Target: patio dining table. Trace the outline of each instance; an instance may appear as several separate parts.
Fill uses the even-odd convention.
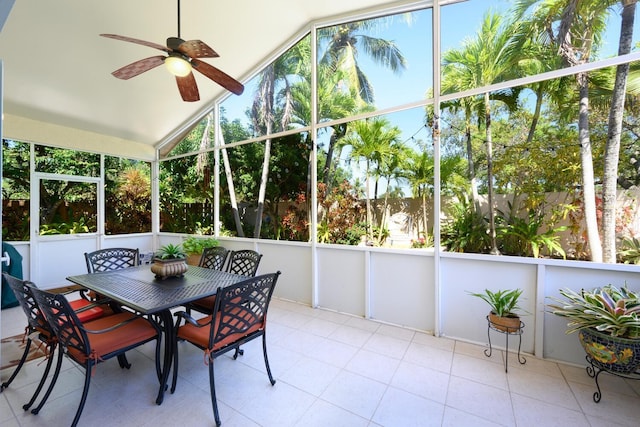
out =
[[[149,264],[119,270],[71,276],[67,277],[69,281],[93,291],[137,312],[146,315],[157,316],[161,323],[165,339],[165,347],[159,392],[156,401],[158,405],[162,404],[172,361],[174,323],[170,309],[184,305],[195,300],[215,294],[218,288],[225,287],[239,282],[247,277],[221,271],[194,266],[190,266],[183,276],[158,279],[150,269]]]

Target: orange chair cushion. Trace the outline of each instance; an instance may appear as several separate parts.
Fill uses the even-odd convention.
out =
[[[113,326],[132,318],[136,319],[111,331],[102,333],[95,333],[87,332],[87,334],[92,352],[98,357],[121,350],[136,344],[153,338],[157,336],[157,331],[147,320],[132,313],[126,312],[122,312],[114,315],[106,316],[83,325],[86,330],[102,330]],[[69,347],[68,350],[72,357],[79,361],[84,362],[89,355],[83,354],[76,349]]]
[[[256,321],[254,313],[247,311],[239,316],[240,309],[236,309],[233,317],[226,315],[225,322],[235,327],[240,323],[237,317],[241,317],[249,323],[254,322],[249,328],[230,334],[223,339],[214,343],[212,351],[220,349],[248,335],[261,329],[264,325],[263,321]],[[177,335],[179,339],[183,339],[193,343],[202,348],[209,348],[209,343],[210,327],[197,327],[188,323],[179,328]],[[196,321],[201,325],[211,322],[212,316],[210,315]],[[221,313],[216,314],[216,326],[220,320]],[[226,326],[221,333],[228,333],[230,328]]]
[[[77,316],[82,323],[85,323],[97,319],[101,317],[105,314],[103,309],[99,306],[95,306],[78,312],[78,310],[82,309],[92,304],[92,302],[84,299],[78,299],[76,300],[70,301],[71,308],[75,311]]]

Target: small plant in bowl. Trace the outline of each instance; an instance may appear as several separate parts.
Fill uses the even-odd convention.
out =
[[[523,311],[518,305],[521,296],[523,292],[523,289],[500,290],[494,292],[486,288],[483,293],[468,293],[471,295],[480,298],[489,304],[490,308],[489,320],[494,328],[510,333],[517,332],[520,328],[520,318],[517,311]]]
[[[172,244],[168,244],[163,246],[157,251],[155,257],[163,260],[178,259],[183,259],[187,257],[183,249],[179,244],[177,245]]]
[[[155,254],[154,262],[151,266],[151,271],[155,274],[157,279],[163,280],[169,277],[176,276],[183,276],[188,269],[188,266],[186,262],[186,256],[181,246],[172,244],[168,244],[159,248],[159,249]]]

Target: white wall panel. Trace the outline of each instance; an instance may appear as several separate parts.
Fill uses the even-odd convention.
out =
[[[410,255],[405,253],[372,251],[370,264],[371,300],[371,317],[382,321],[405,326],[422,330],[433,331],[435,327],[435,307],[434,260],[432,255],[420,254],[416,251]]]
[[[488,326],[486,317],[489,313],[488,304],[476,297],[471,296],[467,292],[482,292],[486,289],[497,290],[519,288],[523,289],[521,307],[529,313],[520,317],[525,324],[522,342],[522,351],[532,353],[534,348],[536,293],[536,265],[528,263],[500,262],[509,260],[505,257],[452,257],[441,258],[441,298],[442,302],[441,313],[442,322],[441,329],[444,336],[480,343],[487,343],[487,332]],[[504,347],[506,338],[497,332],[492,332],[492,344]],[[510,339],[510,344],[514,343],[515,339]]]
[[[365,316],[365,262],[366,252],[349,247],[342,248],[337,245],[318,247],[318,303],[320,307],[361,316]]]

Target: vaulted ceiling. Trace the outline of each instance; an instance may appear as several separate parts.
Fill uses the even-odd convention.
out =
[[[4,68],[4,84],[2,94],[4,102],[4,137],[152,160],[158,145],[172,139],[211,108],[213,101],[226,93],[224,88],[195,72],[201,100],[191,103],[182,101],[174,78],[161,66],[128,80],[115,79],[111,72],[134,61],[163,53],[149,47],[101,37],[100,33],[113,33],[165,45],[166,37],[177,36],[177,0],[69,0],[49,1],[21,0],[15,2],[0,33],[0,55]],[[243,82],[261,64],[310,23],[398,3],[387,0],[235,0],[231,1],[185,0],[181,2],[181,37],[186,40],[199,39],[210,45],[221,57],[205,61]],[[0,0],[5,5],[13,0]]]

